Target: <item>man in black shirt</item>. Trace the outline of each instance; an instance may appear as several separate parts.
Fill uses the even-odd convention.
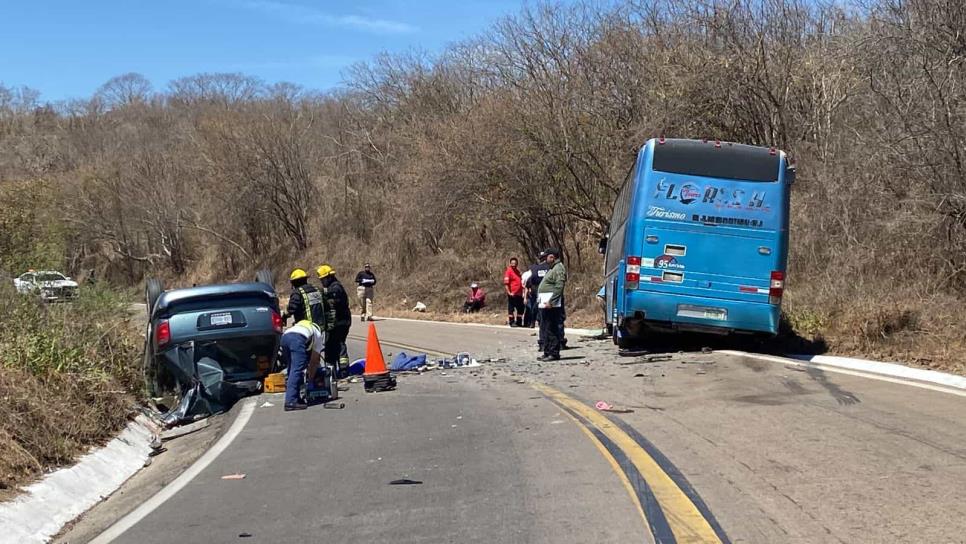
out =
[[[355,281],[357,285],[357,297],[359,301],[362,321],[372,320],[372,306],[374,298],[374,286],[376,283],[376,278],[372,271],[369,263],[365,263],[364,269],[357,274]]]

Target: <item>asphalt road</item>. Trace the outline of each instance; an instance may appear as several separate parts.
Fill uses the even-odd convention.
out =
[[[334,410],[314,407],[302,412],[283,413],[281,395],[263,395],[258,402],[270,401],[273,407],[259,407],[232,446],[177,495],[115,541],[141,544],[183,542],[239,542],[240,534],[250,534],[243,542],[575,542],[643,542],[645,538],[644,524],[615,472],[577,428],[564,419],[557,408],[527,386],[498,387],[482,383],[464,371],[401,377],[398,391],[366,395],[358,384],[345,395],[346,409]],[[363,353],[363,345],[354,341],[349,344],[351,354]],[[243,473],[244,480],[221,480],[221,475]]]
[[[445,352],[470,351],[480,358],[501,357],[478,368],[402,376],[398,391],[365,395],[357,384],[346,395],[346,409],[283,413],[280,395],[263,395],[250,421],[232,445],[186,487],[115,541],[142,544],[157,542],[595,542],[966,542],[966,449],[965,398],[919,388],[716,353],[675,353],[660,361],[620,359],[606,342],[577,342],[559,363],[537,364],[530,331],[393,321],[377,322],[385,353],[398,351],[401,345]],[[612,404],[618,412],[602,412],[592,407],[600,399]],[[361,355],[363,343],[353,338],[349,352]],[[243,480],[221,480],[221,475],[245,473]],[[356,323],[351,337],[362,338],[366,329]]]

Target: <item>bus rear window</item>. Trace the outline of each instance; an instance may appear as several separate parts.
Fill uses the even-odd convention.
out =
[[[656,145],[653,157],[653,170],[677,174],[758,182],[776,182],[779,174],[780,156],[776,153],[772,155],[768,148],[723,142],[718,148],[714,143],[691,140],[668,140],[664,143]]]

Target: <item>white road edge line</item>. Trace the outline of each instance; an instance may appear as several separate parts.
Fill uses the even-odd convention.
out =
[[[250,419],[255,409],[255,400],[249,399],[242,407],[238,415],[226,433],[204,454],[197,460],[182,474],[134,510],[119,520],[113,525],[89,542],[89,544],[108,544],[120,536],[147,516],[182,489],[216,459],[234,440],[242,431]]]
[[[832,357],[823,357],[822,361],[805,361],[789,358],[732,350],[720,350],[719,353],[805,368],[816,368],[826,371],[920,388],[959,396],[966,397],[966,387],[957,383],[965,378],[941,372],[910,368],[895,364],[844,358],[840,361]],[[909,377],[910,371],[916,371],[916,377]],[[896,371],[890,367],[899,367],[901,371]]]

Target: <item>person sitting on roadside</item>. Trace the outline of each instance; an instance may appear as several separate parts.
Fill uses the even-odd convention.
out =
[[[478,312],[485,306],[486,294],[484,290],[476,283],[472,283],[470,286],[470,291],[468,294],[463,306],[463,313],[473,313]]]

